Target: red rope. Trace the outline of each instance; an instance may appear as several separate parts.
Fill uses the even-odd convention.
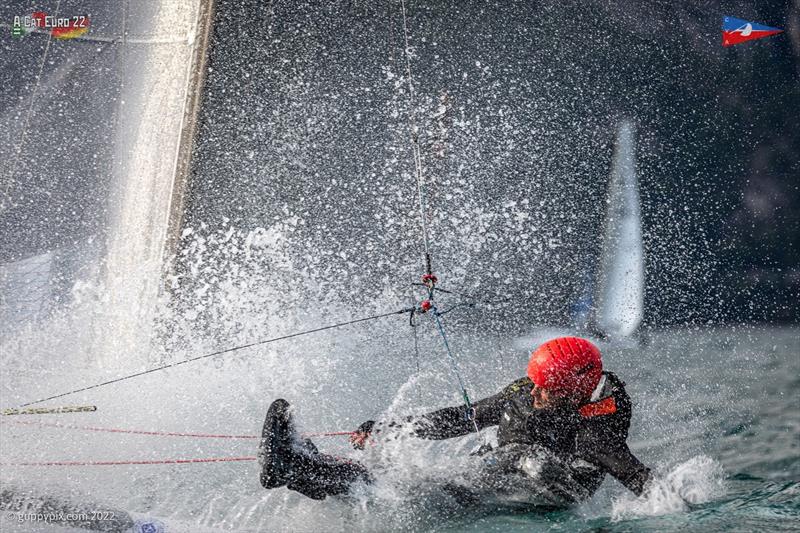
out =
[[[14,463],[0,462],[0,466],[105,466],[128,465],[141,465],[174,464],[204,463],[221,462],[254,461],[257,457],[222,457],[220,458],[171,459],[161,460],[141,460],[119,461],[57,461],[35,462],[24,462]]]
[[[29,425],[98,432],[134,434],[153,436],[188,437],[201,438],[236,439],[257,439],[261,437],[251,435],[237,435],[215,434],[191,433],[169,432],[150,431],[115,428],[107,428],[88,426],[82,426],[66,424],[52,423],[18,420],[6,420],[0,419],[0,423],[10,423],[22,425]],[[337,432],[303,433],[302,437],[319,437],[342,436],[351,436],[354,432],[348,431],[341,431]]]
[[[300,435],[303,437],[319,437],[340,436],[351,436],[355,434],[355,432],[347,431],[339,431],[337,432],[310,433],[304,433]]]
[[[249,435],[236,435],[214,434],[190,433],[168,432],[147,431],[139,430],[112,428],[104,428],[88,426],[81,426],[64,424],[39,422],[16,420],[9,421],[1,420],[3,422],[26,425],[31,425],[69,429],[99,432],[135,434],[154,436],[188,437],[203,438],[238,439],[256,439],[260,437]]]

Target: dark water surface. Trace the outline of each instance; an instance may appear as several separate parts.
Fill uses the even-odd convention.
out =
[[[632,449],[644,460],[672,479],[666,492],[646,503],[624,494],[609,481],[592,502],[576,510],[543,515],[493,516],[439,529],[443,531],[528,531],[532,530],[663,531],[800,531],[800,342],[797,330],[744,328],[706,331],[673,331],[656,334],[636,357],[633,350],[616,352],[606,360],[625,378],[636,407],[632,429]],[[683,508],[672,498],[677,492],[691,502]]]
[[[565,512],[519,514],[470,509],[455,512],[424,480],[430,476],[447,477],[458,471],[476,440],[469,438],[440,442],[409,440],[383,443],[360,454],[336,439],[318,439],[322,449],[369,463],[379,475],[375,486],[359,488],[350,500],[312,501],[284,489],[265,491],[258,485],[255,463],[69,468],[2,467],[2,483],[80,501],[92,501],[165,521],[172,531],[663,531],[754,531],[797,530],[800,517],[800,420],[798,396],[800,381],[800,346],[797,329],[741,327],[711,330],[671,330],[653,334],[645,346],[637,348],[604,347],[605,366],[624,379],[635,406],[629,442],[634,453],[657,472],[659,483],[650,498],[636,498],[609,478],[591,500]],[[95,402],[101,409],[80,418],[41,417],[39,421],[151,430],[243,434],[256,434],[268,402],[282,395],[294,404],[302,430],[352,429],[366,418],[438,407],[459,401],[445,361],[435,349],[423,355],[421,375],[414,379],[407,348],[379,338],[378,330],[364,333],[364,338],[343,336],[301,341],[278,350],[262,350],[259,357],[188,369],[76,398],[73,403]],[[59,460],[112,460],[255,455],[253,441],[199,440],[90,432],[4,423],[0,435],[3,462]],[[486,396],[523,373],[527,354],[506,340],[466,343],[456,339],[462,370],[475,397]],[[4,404],[15,404],[17,394],[28,396],[43,390],[61,390],[94,378],[87,370],[29,377],[12,356],[3,378]],[[19,522],[5,517],[2,531],[69,531],[61,527]],[[57,348],[8,343],[9,349],[46,354]],[[435,338],[421,336],[422,345]],[[385,356],[373,357],[381,348]]]

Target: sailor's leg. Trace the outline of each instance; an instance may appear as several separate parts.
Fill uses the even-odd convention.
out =
[[[298,450],[292,460],[292,474],[287,486],[290,490],[294,490],[314,499],[319,499],[348,492],[352,484],[358,481],[370,483],[372,479],[367,469],[360,463],[328,455]]]
[[[260,482],[266,489],[279,488],[284,485],[314,499],[323,499],[327,496],[345,493],[353,482],[360,480],[369,482],[371,478],[366,468],[358,463],[319,453],[315,445],[309,439],[301,439],[296,435],[289,404],[284,400],[276,400],[269,408],[264,425],[258,456],[261,464]]]

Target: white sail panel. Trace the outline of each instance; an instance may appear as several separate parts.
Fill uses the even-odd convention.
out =
[[[601,269],[599,277],[596,322],[601,331],[612,338],[632,336],[642,321],[644,310],[644,259],[641,228],[641,217],[635,154],[635,128],[631,122],[626,121],[621,124],[617,135],[607,199],[607,215]]]

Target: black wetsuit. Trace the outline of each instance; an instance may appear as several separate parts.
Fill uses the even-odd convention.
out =
[[[605,473],[609,473],[635,494],[640,495],[651,476],[650,470],[631,454],[626,442],[631,416],[631,403],[622,383],[613,373],[605,372],[590,401],[576,409],[534,409],[531,393],[533,385],[529,378],[522,378],[505,387],[500,393],[474,403],[476,423],[480,429],[498,424],[498,448],[491,452],[511,469],[518,468],[520,456],[534,449],[545,449],[552,453],[563,466],[562,471],[579,490],[577,495],[565,501],[577,501],[591,495],[601,484]],[[318,453],[309,441],[300,446],[294,477],[287,487],[317,499],[346,492],[351,483],[359,479],[369,481],[369,472],[361,465]],[[475,431],[474,423],[466,418],[464,405],[442,409],[424,415],[405,419],[418,437],[429,439],[447,439],[466,435]],[[398,423],[377,423],[374,432],[381,432]]]

